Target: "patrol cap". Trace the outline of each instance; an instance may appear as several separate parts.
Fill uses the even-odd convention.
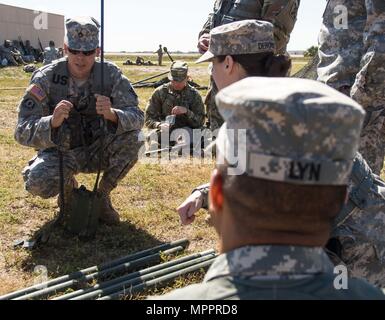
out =
[[[188,73],[188,66],[186,62],[182,61],[176,61],[172,63],[170,70],[169,77],[168,75],[169,80],[180,82],[184,81],[187,77]]]
[[[76,18],[71,18],[66,20],[66,27],[67,31],[65,39],[65,43],[67,44],[70,49],[81,51],[91,51],[95,49],[99,46],[99,31],[100,25],[97,20],[91,17],[78,17]]]
[[[270,22],[255,20],[243,20],[216,27],[210,33],[210,42],[208,51],[203,56],[198,59],[196,63],[199,63],[212,60],[215,56],[250,54],[270,52],[275,52],[274,27]]]
[[[215,98],[218,108],[225,121],[218,134],[216,146],[218,163],[227,162],[229,168],[242,167],[242,174],[257,178],[304,185],[347,185],[355,155],[358,149],[365,112],[361,106],[348,97],[322,83],[310,80],[291,78],[275,78],[251,77],[240,81],[220,91]],[[237,129],[244,129],[244,139],[242,139],[242,130]],[[237,154],[238,164],[234,161]],[[238,134],[234,135],[234,129]]]

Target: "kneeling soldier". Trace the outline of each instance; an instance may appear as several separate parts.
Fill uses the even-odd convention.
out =
[[[66,20],[67,35],[64,46],[66,57],[40,69],[34,73],[30,84],[19,105],[18,122],[15,133],[15,138],[20,144],[38,149],[38,154],[23,171],[26,189],[31,194],[46,198],[55,197],[59,192],[59,147],[63,154],[65,199],[78,186],[74,176],[79,173],[96,173],[100,167],[104,174],[97,189],[103,198],[100,220],[108,224],[115,224],[119,222],[119,215],[112,206],[110,198],[111,192],[137,161],[139,149],[143,143],[139,141],[138,137],[144,121],[143,112],[139,109],[137,96],[128,80],[116,66],[108,62],[104,63],[104,90],[101,85],[101,64],[94,59],[99,55],[99,24],[92,17]]]

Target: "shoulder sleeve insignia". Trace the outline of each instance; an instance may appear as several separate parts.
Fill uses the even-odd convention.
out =
[[[32,84],[27,90],[28,93],[34,97],[37,101],[42,102],[47,97],[46,94],[42,88],[36,84]]]
[[[31,110],[35,107],[35,103],[32,99],[28,99],[24,101],[23,105],[26,109]]]

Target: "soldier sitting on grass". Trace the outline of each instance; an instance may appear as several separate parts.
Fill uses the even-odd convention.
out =
[[[161,86],[154,91],[146,108],[145,117],[145,125],[150,129],[155,130],[150,133],[149,139],[154,143],[169,146],[169,137],[173,134],[174,139],[192,142],[193,134],[193,129],[198,129],[202,128],[204,120],[204,105],[201,97],[198,91],[188,84],[188,67],[187,63],[180,61],[175,61],[171,67],[169,77],[170,82]],[[178,133],[172,133],[177,129]]]

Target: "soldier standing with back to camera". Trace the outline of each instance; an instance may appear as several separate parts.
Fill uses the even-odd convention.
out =
[[[97,190],[102,196],[103,202],[100,221],[112,225],[120,221],[119,214],[111,205],[110,193],[125,176],[137,161],[139,150],[143,143],[139,141],[138,137],[144,121],[144,114],[138,107],[138,98],[129,81],[116,66],[108,62],[104,63],[104,92],[101,91],[101,63],[95,61],[100,52],[99,45],[99,23],[92,18],[87,17],[66,20],[67,34],[65,40],[64,49],[67,57],[41,68],[34,73],[30,84],[19,104],[18,122],[15,132],[15,138],[20,144],[38,149],[38,154],[29,163],[23,172],[26,190],[33,195],[48,199],[59,194],[59,146],[62,150],[64,161],[65,203],[77,184],[75,174],[98,172],[100,156],[103,175]],[[101,117],[105,118],[105,127],[101,122]]]
[[[274,27],[274,35],[276,43],[276,54],[286,54],[286,48],[296,21],[298,9],[300,4],[300,0],[216,0],[214,6],[213,13],[210,14],[199,35],[198,48],[202,54],[208,50],[209,44],[209,34],[212,29],[219,26],[236,21],[250,19],[265,20],[273,23]],[[215,104],[215,96],[218,90],[214,82],[211,80],[211,89],[208,94],[205,102],[209,128],[213,131],[218,130],[223,123],[223,118],[219,113]]]

